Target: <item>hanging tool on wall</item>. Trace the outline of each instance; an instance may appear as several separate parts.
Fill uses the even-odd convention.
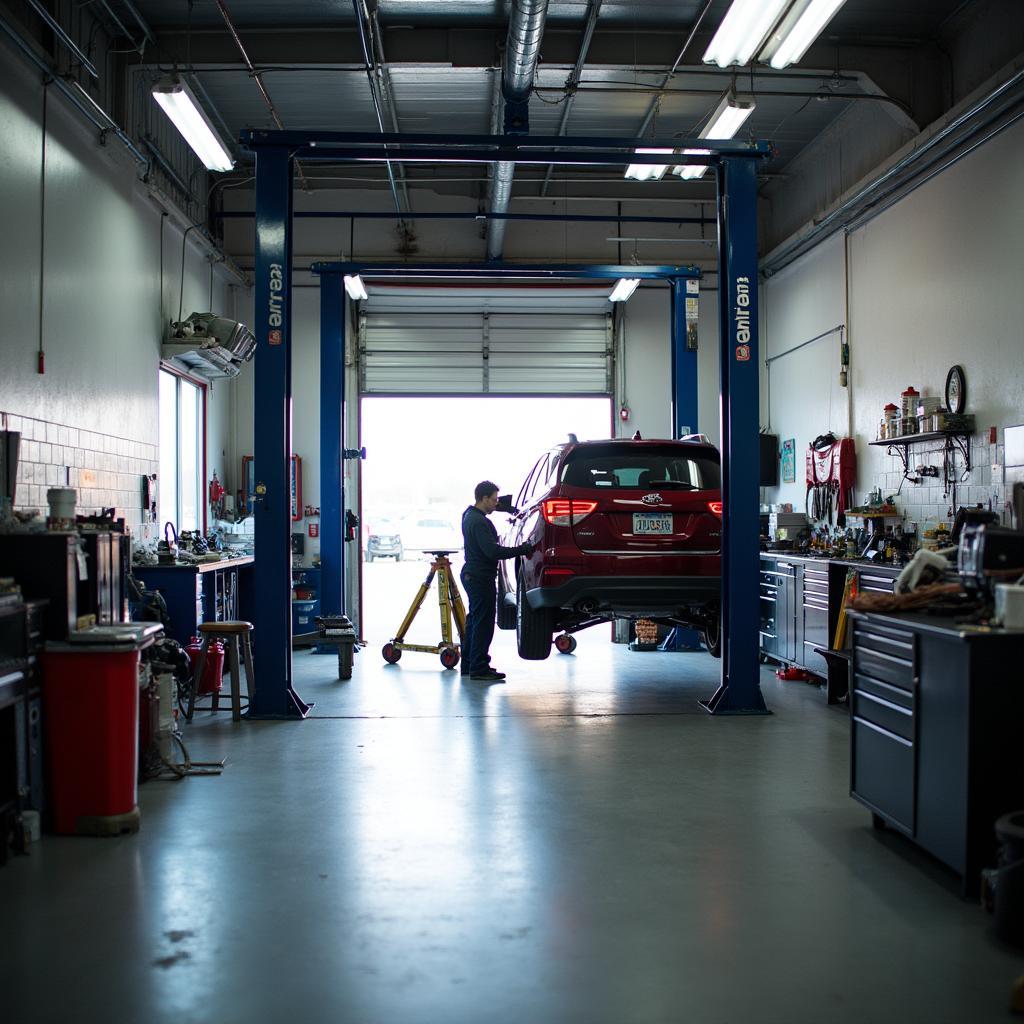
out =
[[[853,491],[856,469],[856,458],[853,438],[837,438],[833,433],[826,433],[814,439],[808,448],[806,455],[806,484],[807,488],[806,509],[808,517],[816,521],[825,521],[842,525],[845,521],[845,510],[853,504]]]

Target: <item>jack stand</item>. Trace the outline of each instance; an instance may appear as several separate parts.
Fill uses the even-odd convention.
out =
[[[452,573],[452,568],[448,556],[452,551],[429,551],[434,558],[427,576],[417,593],[393,640],[383,646],[382,653],[384,660],[390,664],[398,663],[404,650],[438,654],[444,669],[453,669],[458,665],[461,655],[461,644],[454,643],[452,629],[453,614],[460,641],[464,638],[466,622],[466,611]],[[426,597],[435,575],[438,577],[438,592],[442,640],[437,646],[429,646],[404,643],[404,639]]]

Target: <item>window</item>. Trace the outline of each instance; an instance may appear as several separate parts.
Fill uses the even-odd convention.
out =
[[[648,488],[679,490],[714,490],[720,488],[720,472],[717,454],[707,450],[697,450],[681,444],[661,446],[646,445],[641,448],[631,448],[620,445],[596,445],[573,450],[564,468],[563,482],[568,485],[592,488],[627,489]]]
[[[205,469],[204,437],[205,413],[205,388],[175,373],[161,368],[159,375],[160,459],[159,490],[159,520],[161,527],[168,521],[174,523],[178,531],[205,529],[203,500]]]

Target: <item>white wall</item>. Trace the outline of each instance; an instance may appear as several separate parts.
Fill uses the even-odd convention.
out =
[[[975,472],[959,496],[960,504],[1003,497],[988,468],[987,428],[1024,422],[1024,290],[1020,283],[1024,211],[1019,172],[1024,163],[1024,126],[1018,123],[850,235],[850,325],[853,432],[857,444],[859,497],[876,485],[893,492],[901,481],[896,462],[883,448],[870,447],[885,405],[911,384],[924,394],[941,396],[948,367],[960,363],[968,381],[967,411],[976,414]],[[843,320],[843,240],[836,236],[766,283],[769,351],[778,351]],[[826,428],[843,426],[845,413],[836,384],[837,364],[826,355],[838,349],[830,340],[772,365],[771,422],[782,436],[797,436],[798,484],[778,492],[781,501],[800,491],[804,442]],[[922,485],[905,484],[899,500],[915,522],[945,515],[949,503],[934,480]],[[920,461],[941,465],[941,453],[920,454]]]
[[[838,437],[848,434],[847,391],[839,385],[840,335],[836,332],[798,349],[803,343],[845,323],[844,238],[838,234],[764,283],[761,292],[762,351],[767,365],[762,377],[761,426],[780,437],[780,446],[785,439],[796,439],[796,480],[765,492],[768,501],[792,502],[795,509],[802,509],[806,492],[803,454],[814,437],[832,430]]]
[[[0,220],[4,225],[6,243],[0,252],[0,301],[4,310],[0,344],[0,411],[150,445],[157,445],[157,371],[163,327],[162,303],[168,315],[177,316],[181,263],[181,229],[165,224],[163,302],[160,277],[161,214],[138,183],[136,165],[114,138],[103,148],[54,87],[49,90],[47,113],[44,288],[41,340],[45,351],[45,374],[37,373],[37,351],[40,341],[41,145],[42,84],[5,42],[0,47],[0,122],[4,127],[0,159]],[[209,400],[209,470],[217,469],[222,478],[230,445],[229,388],[218,384]],[[186,251],[184,313],[208,308],[210,301],[209,265],[191,243]],[[228,313],[233,305],[222,271],[214,271],[214,304]]]

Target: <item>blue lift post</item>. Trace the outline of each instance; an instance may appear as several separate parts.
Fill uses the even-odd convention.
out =
[[[697,350],[688,346],[687,297],[698,300],[699,278],[670,278],[671,322],[671,408],[672,438],[698,431],[698,377]],[[690,628],[676,627],[662,646],[664,650],[698,652],[701,648],[699,631]]]
[[[524,139],[505,136],[434,136],[246,131],[240,141],[257,153],[256,226],[257,340],[263,353],[274,343],[284,349],[277,357],[265,357],[266,372],[256,374],[256,460],[280,462],[265,478],[266,494],[257,518],[258,551],[256,581],[262,610],[261,643],[273,648],[255,686],[254,717],[292,717],[308,710],[291,688],[290,585],[290,543],[286,501],[271,515],[271,493],[288,495],[288,462],[290,454],[290,369],[291,171],[293,159],[348,162],[400,159],[405,162],[490,163],[500,159],[526,163],[623,166],[627,163],[656,163],[663,155],[635,152],[636,148],[695,149],[706,152],[689,160],[716,166],[720,247],[721,443],[723,460],[722,631],[722,679],[717,693],[703,705],[713,714],[768,713],[759,687],[757,574],[758,568],[758,390],[756,200],[756,161],[770,154],[768,144],[677,139],[657,140],[552,137]],[[484,264],[495,277],[686,277],[691,268],[639,268],[610,265],[551,266]],[[438,265],[420,268],[420,276],[455,278],[486,275],[482,268]],[[283,315],[276,342],[263,317],[273,294],[275,272]],[[369,265],[328,263],[314,266],[314,271],[331,274],[371,271]],[[376,276],[415,276],[410,266],[371,267]],[[270,413],[284,405],[283,423]]]
[[[343,463],[344,397],[345,393],[344,362],[347,299],[340,276],[330,276],[320,281],[320,543],[321,565],[319,601],[322,615],[345,614],[344,579],[344,482]],[[337,647],[332,644],[316,648],[319,653],[337,654]]]
[[[759,411],[757,216],[756,164],[752,161],[724,160],[718,170],[720,357],[721,404],[720,447],[722,454],[722,498],[724,503],[722,533],[722,677],[718,691],[702,705],[715,714],[768,714],[759,683]]]
[[[255,420],[254,433],[254,463],[256,476],[255,531],[259,544],[254,564],[254,582],[258,615],[255,649],[255,680],[250,680],[249,718],[303,718],[309,709],[292,688],[291,555],[291,488],[290,479],[292,378],[291,374],[292,158],[287,148],[273,147],[256,152],[256,259],[254,331],[257,343],[254,383]]]

